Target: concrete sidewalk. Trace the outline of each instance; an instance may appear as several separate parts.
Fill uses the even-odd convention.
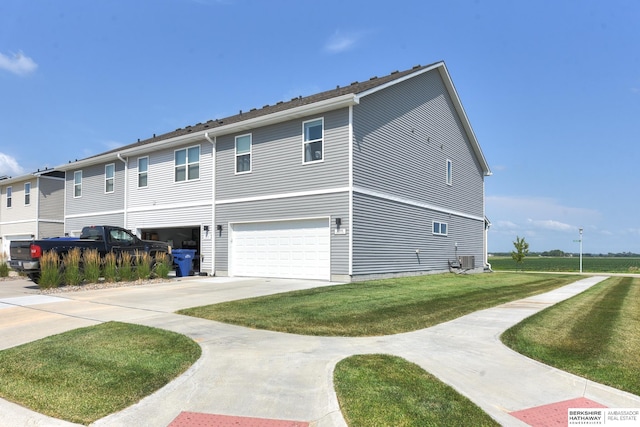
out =
[[[21,306],[15,298],[23,295],[6,296],[0,290],[0,307],[9,300],[9,307],[0,308],[0,345],[4,348],[76,327],[112,320],[124,321],[172,330],[190,336],[202,346],[203,354],[199,361],[179,378],[131,407],[95,422],[94,426],[167,426],[183,412],[229,415],[270,419],[305,421],[317,427],[344,426],[332,383],[333,368],[338,361],[353,354],[381,353],[394,354],[418,364],[469,398],[504,426],[524,426],[511,412],[584,396],[608,407],[640,407],[640,397],[591,382],[530,360],[504,347],[498,338],[502,331],[537,311],[576,294],[601,281],[605,277],[590,277],[545,294],[474,313],[424,330],[391,336],[362,338],[334,338],[301,336],[250,329],[172,314],[176,309],[290,290],[315,287],[326,283],[283,280],[200,278],[165,284],[55,295],[55,300],[22,299],[22,304],[31,301],[37,304]],[[0,399],[3,426],[68,426],[72,424],[48,418]]]

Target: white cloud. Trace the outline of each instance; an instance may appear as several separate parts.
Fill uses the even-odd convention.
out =
[[[3,69],[18,75],[25,75],[35,71],[38,66],[30,57],[25,56],[21,51],[16,54],[12,54],[12,56],[7,56],[1,53],[0,54],[0,69]]]
[[[5,175],[10,176],[18,176],[24,173],[23,169],[14,158],[6,154],[0,152],[0,177]]]
[[[355,33],[348,34],[344,34],[337,30],[330,38],[328,42],[325,45],[325,50],[330,53],[339,53],[344,52],[353,48],[361,37],[361,34]]]
[[[535,227],[538,228],[557,231],[574,231],[575,227],[571,225],[559,221],[551,220],[536,220],[528,219],[528,222]]]

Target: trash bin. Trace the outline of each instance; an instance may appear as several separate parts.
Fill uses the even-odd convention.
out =
[[[196,250],[190,249],[173,249],[172,254],[174,258],[174,261],[177,266],[176,271],[176,277],[184,277],[189,276],[193,274],[193,260],[196,254]]]

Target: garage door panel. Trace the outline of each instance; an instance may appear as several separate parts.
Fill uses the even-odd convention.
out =
[[[329,280],[330,276],[330,231],[328,218],[317,219],[237,224],[232,224],[231,255],[230,274],[238,276],[255,276],[293,278],[303,278]]]

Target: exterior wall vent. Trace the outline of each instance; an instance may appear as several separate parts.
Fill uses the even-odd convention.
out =
[[[466,269],[471,269],[475,268],[475,256],[461,256],[460,259],[461,264],[461,268]]]

